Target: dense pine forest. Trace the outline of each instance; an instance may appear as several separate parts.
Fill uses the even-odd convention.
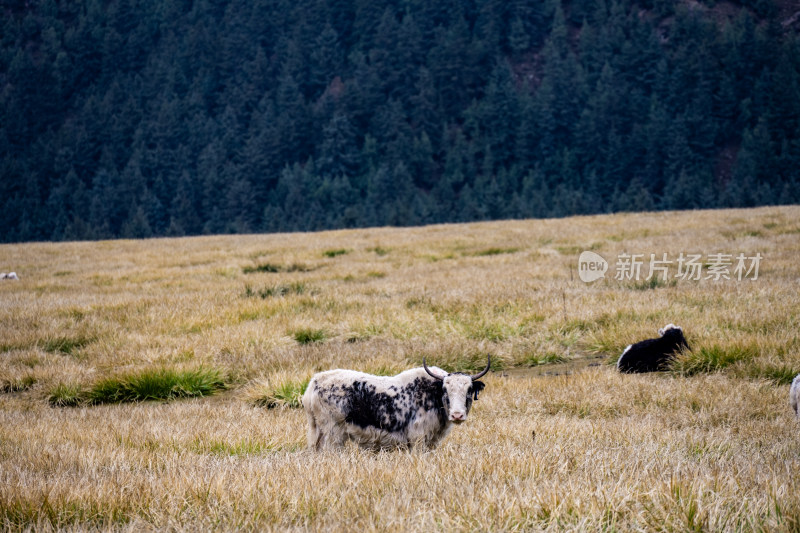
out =
[[[795,203],[800,199],[800,7],[795,2],[749,1],[575,0],[0,0],[0,240],[6,242],[280,231],[556,216],[632,210],[677,209]]]

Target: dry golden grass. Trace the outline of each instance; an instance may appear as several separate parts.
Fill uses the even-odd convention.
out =
[[[0,270],[15,270],[22,280],[0,283],[0,525],[5,530],[384,530],[715,531],[800,531],[800,424],[789,410],[787,376],[800,372],[800,207],[644,214],[298,234],[0,246]],[[432,453],[366,452],[350,447],[340,452],[313,453],[305,449],[306,415],[291,406],[296,387],[318,370],[340,367],[385,374],[419,365],[423,357],[444,368],[477,369],[489,351],[495,368],[469,418]],[[71,389],[77,396],[102,382],[159,369],[192,370],[218,370],[229,387],[213,396],[172,401],[53,407],[47,399]],[[683,253],[763,254],[757,281],[679,281],[655,285],[613,280],[615,259],[621,252],[676,256]],[[611,364],[626,344],[649,336],[669,321],[681,325],[694,349],[669,374],[619,375]],[[578,253],[591,249],[612,262],[607,279],[585,285],[576,275]]]

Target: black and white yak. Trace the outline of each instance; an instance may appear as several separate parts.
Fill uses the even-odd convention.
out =
[[[800,418],[800,373],[794,379],[791,385],[790,392],[790,404],[794,412],[796,417]]]
[[[317,450],[341,447],[350,439],[362,447],[375,450],[397,448],[434,448],[453,426],[465,421],[473,403],[486,384],[478,380],[489,371],[491,359],[487,356],[487,367],[474,376],[460,372],[448,373],[437,367],[428,367],[423,357],[423,367],[407,370],[395,376],[377,376],[356,371],[339,369],[318,373],[311,378],[302,400],[309,424],[307,437],[309,447]]]
[[[672,324],[668,324],[659,331],[660,338],[644,340],[628,346],[624,350],[617,363],[618,371],[625,373],[640,373],[666,370],[677,352],[683,349],[690,350],[681,328]]]

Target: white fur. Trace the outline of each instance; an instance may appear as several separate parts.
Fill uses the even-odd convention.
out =
[[[659,335],[662,336],[668,331],[672,329],[683,330],[680,327],[673,324],[669,324],[658,330]]]
[[[618,369],[620,366],[620,362],[625,354],[631,349],[632,345],[633,344],[629,344],[624,350],[618,359],[617,364]]]
[[[800,418],[800,373],[794,379],[791,386],[789,395],[790,399],[790,404],[795,413],[796,417]]]
[[[444,387],[447,391],[449,404],[445,404],[448,414],[448,420],[459,423],[467,418],[467,408],[466,404],[467,392],[472,382],[469,376],[461,374],[450,374],[443,379]]]

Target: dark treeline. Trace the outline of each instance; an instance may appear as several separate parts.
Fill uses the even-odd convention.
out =
[[[554,216],[636,210],[765,205],[800,202],[800,44],[797,37],[797,15],[779,2],[764,0],[688,3],[659,0],[181,0],[1,0],[0,5],[0,233],[1,241],[62,240],[296,230]]]

